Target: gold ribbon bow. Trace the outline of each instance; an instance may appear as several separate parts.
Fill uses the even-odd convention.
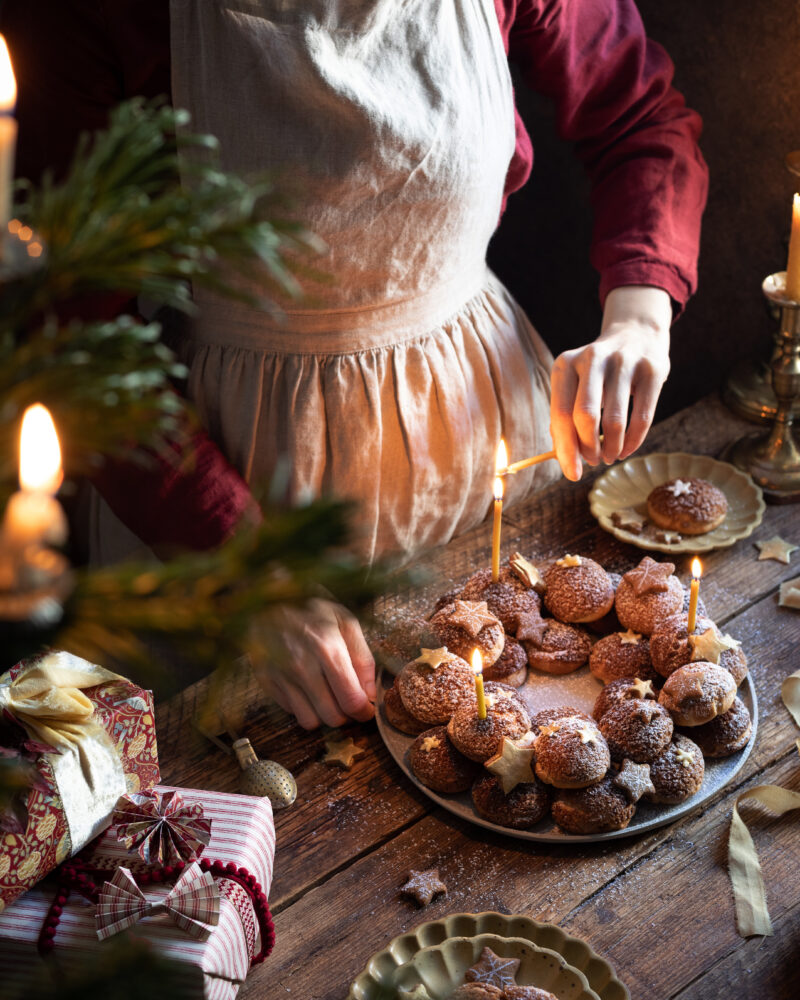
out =
[[[800,809],[800,794],[774,785],[759,785],[739,795],[733,807],[728,843],[729,871],[733,890],[738,932],[743,937],[758,935],[771,936],[773,932],[760,865],[752,837],[738,811],[739,804],[748,799],[755,800],[779,816],[795,809]],[[800,726],[800,670],[784,680],[781,691],[783,701],[796,723]],[[800,739],[796,744],[800,752]]]
[[[31,738],[61,750],[77,743],[98,725],[93,718],[94,706],[82,690],[110,681],[123,679],[118,675],[63,651],[50,653],[22,668],[14,679],[7,673],[0,677],[0,709],[6,708],[26,730]]]
[[[118,868],[110,882],[105,882],[100,893],[95,913],[97,936],[102,941],[134,925],[145,916],[166,912],[177,926],[198,940],[206,940],[211,934],[210,925],[215,927],[219,923],[220,903],[219,888],[209,872],[204,872],[196,862],[188,866],[174,886],[162,901],[149,902],[137,885],[130,871],[123,867]]]

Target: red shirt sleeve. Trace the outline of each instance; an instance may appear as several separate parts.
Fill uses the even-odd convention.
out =
[[[554,102],[561,136],[574,145],[591,178],[594,218],[591,260],[600,275],[601,301],[614,286],[645,283],[666,289],[680,309],[696,287],[701,216],[707,193],[707,169],[697,144],[701,129],[700,116],[686,107],[683,97],[672,87],[673,65],[662,47],[647,38],[634,0],[494,0],[510,58],[517,63],[527,84]],[[507,194],[527,178],[525,139],[520,140],[518,123],[517,165],[509,175]]]
[[[67,170],[79,133],[105,127],[110,110],[120,101],[138,94],[148,97],[169,96],[169,5],[163,0],[36,0],[14,0],[3,5],[0,25],[7,38],[18,83],[17,117],[19,125],[17,174],[36,180],[47,167],[59,175]],[[203,430],[190,432],[185,456],[174,450],[172,458],[148,454],[146,463],[109,459],[93,481],[116,515],[149,546],[176,546],[198,549],[212,548],[228,538],[243,515],[257,519],[259,511],[246,483]],[[103,296],[81,304],[80,315],[90,319],[104,319],[133,306],[126,296]]]

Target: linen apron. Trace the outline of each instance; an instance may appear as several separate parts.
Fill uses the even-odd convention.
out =
[[[218,136],[223,169],[245,174],[269,170],[292,194],[292,215],[323,239],[328,249],[311,263],[331,281],[302,278],[307,299],[283,302],[283,320],[196,288],[199,315],[188,334],[171,344],[189,368],[188,391],[212,437],[249,483],[266,484],[282,462],[289,470],[289,494],[295,502],[324,493],[357,501],[358,548],[367,558],[439,545],[483,520],[491,506],[495,448],[503,434],[512,460],[549,450],[549,351],[511,296],[486,266],[486,248],[498,222],[506,173],[515,145],[512,84],[492,0],[170,0],[173,104],[191,112],[191,130]],[[507,479],[508,505],[558,474],[554,461]]]

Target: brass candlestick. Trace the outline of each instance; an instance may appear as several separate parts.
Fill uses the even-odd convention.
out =
[[[787,297],[785,291],[786,271],[767,276],[762,285],[762,291],[769,301],[780,309],[780,322],[776,350],[770,362],[770,374],[777,405],[772,427],[769,432],[750,434],[727,447],[725,457],[736,466],[747,472],[764,491],[766,499],[778,503],[800,501],[800,450],[795,439],[792,424],[800,399],[800,303]]]

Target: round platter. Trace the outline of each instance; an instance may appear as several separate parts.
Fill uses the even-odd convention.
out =
[[[629,992],[616,976],[612,967],[585,942],[569,935],[555,924],[541,923],[523,915],[509,915],[489,911],[476,914],[459,913],[424,923],[413,930],[395,938],[384,949],[372,956],[364,970],[351,985],[348,1000],[385,1000],[396,995],[393,985],[399,968],[411,962],[420,951],[441,944],[449,939],[490,934],[505,938],[521,938],[540,948],[549,949],[562,957],[567,964],[585,977],[590,989],[602,1000],[630,1000]]]
[[[379,694],[378,729],[389,751],[408,778],[432,800],[460,818],[505,835],[525,840],[554,843],[603,841],[639,834],[671,822],[695,810],[729,782],[742,767],[754,744],[757,728],[757,697],[749,673],[740,686],[738,695],[749,710],[752,720],[752,734],[746,747],[730,757],[717,760],[706,759],[704,780],[699,791],[683,803],[673,806],[657,805],[640,801],[631,823],[623,830],[589,835],[576,835],[562,832],[548,816],[531,830],[516,830],[498,825],[482,818],[475,809],[469,793],[447,796],[431,791],[417,780],[408,764],[408,751],[415,738],[398,731],[387,722],[383,702],[384,693],[392,684],[395,678],[385,669],[380,675]],[[603,686],[590,672],[587,665],[572,673],[565,675],[548,675],[529,669],[527,681],[517,690],[531,715],[545,708],[566,705],[591,713],[596,698]]]
[[[750,477],[730,464],[707,456],[682,453],[656,453],[630,459],[612,466],[597,479],[589,494],[590,511],[603,528],[622,541],[642,549],[670,553],[697,553],[729,546],[750,535],[761,522],[765,508],[761,490]],[[711,532],[696,536],[677,536],[678,540],[669,543],[656,537],[657,528],[648,522],[639,533],[617,526],[612,519],[616,511],[631,511],[645,518],[647,514],[646,499],[653,488],[672,478],[704,478],[723,491],[728,502],[728,513],[722,524]]]

